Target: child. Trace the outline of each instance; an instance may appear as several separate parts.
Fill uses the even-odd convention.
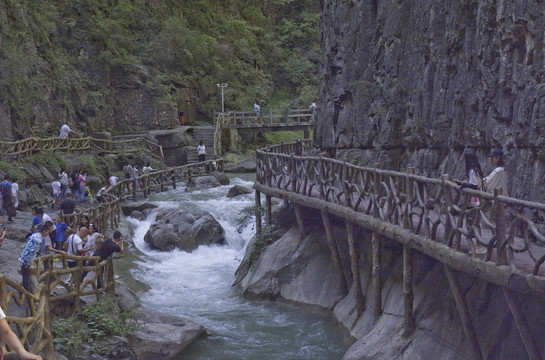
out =
[[[72,229],[64,222],[63,223],[63,219],[62,215],[58,214],[56,218],[57,225],[56,230],[55,244],[54,245],[56,250],[64,250],[64,246],[66,235],[66,230],[67,230],[72,233]]]

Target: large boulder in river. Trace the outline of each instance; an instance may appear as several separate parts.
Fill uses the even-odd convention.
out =
[[[234,197],[245,194],[250,194],[254,191],[253,190],[239,185],[235,185],[229,190],[227,195],[225,195],[229,198]]]
[[[144,238],[145,242],[149,244],[152,248],[164,251],[170,251],[176,248],[189,252],[201,245],[223,244],[225,240],[225,233],[223,228],[209,212],[183,204],[180,208],[162,211],[156,216],[156,221],[150,228]]]
[[[217,187],[221,186],[220,182],[219,181],[216,177],[212,176],[200,176],[198,177],[194,177],[189,180],[186,187],[186,192],[190,192],[196,190],[208,189],[209,188]]]

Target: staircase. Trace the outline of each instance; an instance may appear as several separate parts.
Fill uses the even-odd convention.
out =
[[[209,160],[215,158],[214,140],[215,132],[215,126],[192,126],[191,129],[192,136],[195,141],[194,146],[194,150],[190,151],[187,155],[187,163],[189,164],[198,162],[198,156],[196,147],[202,140],[206,148],[206,159]]]

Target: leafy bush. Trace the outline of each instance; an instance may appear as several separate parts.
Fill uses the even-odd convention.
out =
[[[84,350],[84,344],[90,346],[94,352],[102,354],[107,350],[101,342],[106,336],[113,335],[125,336],[134,332],[139,326],[133,308],[122,311],[114,300],[108,296],[102,296],[98,302],[83,306],[81,310],[67,318],[57,318],[52,321],[52,328],[53,340],[56,350],[68,356],[73,356],[77,354],[81,354]]]

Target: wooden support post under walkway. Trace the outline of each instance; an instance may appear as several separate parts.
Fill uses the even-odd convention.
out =
[[[449,282],[449,285],[455,301],[462,323],[465,335],[470,343],[473,354],[473,359],[478,360],[482,360],[483,358],[481,350],[478,342],[478,338],[475,329],[471,320],[471,315],[464,297],[456,272],[447,265],[443,263],[445,273]]]
[[[504,295],[514,319],[519,332],[520,336],[528,354],[529,360],[538,360],[542,358],[534,340],[530,327],[526,318],[523,312],[522,312],[520,304],[518,300],[515,292],[502,286],[502,288]]]
[[[260,192],[256,190],[255,193],[256,215],[255,213],[256,221],[256,234],[261,236],[262,232],[261,205],[261,197]]]
[[[359,269],[359,257],[355,246],[354,237],[354,226],[352,222],[346,220],[346,227],[348,236],[349,250],[350,256],[351,268],[353,279],[353,285],[355,293],[358,315],[362,314],[366,307],[361,285],[361,281]]]
[[[338,250],[337,243],[333,234],[333,230],[331,225],[331,221],[327,212],[321,209],[321,215],[329,245],[332,256],[333,262],[335,267],[339,273],[341,290],[343,294],[348,294],[348,282],[344,274],[342,263]]]
[[[267,227],[272,225],[272,206],[271,197],[270,195],[266,195],[265,202],[265,219]]]
[[[522,310],[516,294],[515,292],[505,287],[502,287],[503,293],[512,314],[522,340],[528,354],[529,359],[534,360],[541,359],[540,353],[533,338],[532,333],[527,320]],[[500,201],[496,201],[495,213],[496,231],[496,243],[498,252],[497,261],[498,265],[508,265],[507,256],[507,241],[506,237],[505,212],[504,204]],[[496,188],[493,193],[495,197],[502,195],[502,191],[500,188]]]
[[[381,237],[379,233],[373,230],[372,235],[372,250],[373,256],[372,279],[374,302],[373,313],[375,322],[382,314],[381,273],[382,269],[381,262]]]
[[[408,244],[403,244],[403,285],[404,307],[404,330],[403,335],[407,336],[411,335],[414,331],[416,327],[416,322],[414,316],[413,309],[413,305],[414,297],[412,285],[412,263],[411,248]]]
[[[304,237],[307,233],[305,226],[305,223],[302,211],[302,209],[301,205],[295,203],[294,206],[296,217],[300,234]]]

